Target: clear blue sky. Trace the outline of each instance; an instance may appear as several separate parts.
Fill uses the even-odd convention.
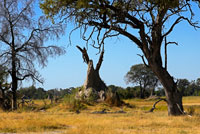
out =
[[[78,31],[73,33],[72,38],[72,45],[68,47],[69,41],[68,39],[70,30],[74,26],[68,25],[65,36],[61,37],[61,39],[57,41],[49,41],[48,44],[60,44],[65,46],[67,52],[65,55],[55,58],[50,58],[47,67],[43,68],[44,69],[38,68],[45,81],[44,85],[36,84],[37,87],[41,87],[47,90],[55,88],[64,88],[81,86],[83,84],[86,77],[87,69],[87,65],[83,61],[82,56],[78,49],[75,47],[76,45],[85,46],[85,42],[81,39]],[[171,75],[177,78],[186,78],[190,80],[195,80],[200,77],[200,29],[196,31],[186,23],[180,23],[174,30],[172,34],[168,38],[169,41],[175,41],[179,43],[179,46],[173,45],[168,45],[168,69]],[[120,36],[120,40],[114,39],[115,38],[106,40],[105,45],[105,51],[104,60],[100,72],[101,77],[107,85],[113,84],[119,86],[125,87],[130,85],[126,85],[124,78],[125,75],[129,70],[131,66],[137,64],[142,63],[141,58],[136,54],[142,54],[135,44],[125,37]],[[89,47],[88,51],[90,58],[94,60],[95,66],[99,55],[95,54],[99,51],[91,47]],[[196,18],[200,21],[199,9]],[[30,86],[31,84],[27,83],[22,86]],[[170,24],[170,20],[168,23]],[[36,12],[39,13],[39,11]]]

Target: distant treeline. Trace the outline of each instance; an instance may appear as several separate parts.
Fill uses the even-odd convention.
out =
[[[25,98],[30,99],[50,99],[56,97],[62,98],[63,97],[67,94],[70,94],[71,92],[74,88],[72,87],[73,88],[61,89],[62,88],[58,89],[54,89],[46,90],[42,88],[41,87],[37,88],[34,86],[29,86],[31,87],[20,88],[18,91],[19,97],[25,96]]]
[[[31,87],[21,88],[18,90],[19,96],[23,96],[23,95],[30,99],[45,99],[49,98],[50,99],[54,97],[57,97],[62,98],[65,96],[75,92],[76,91],[78,90],[76,89],[81,87],[74,88],[74,87],[63,89],[56,89],[46,90],[42,88],[37,88],[34,86],[29,86]],[[177,82],[177,86],[179,90],[182,94],[184,96],[200,96],[200,83],[199,79],[195,81],[189,81],[186,79],[179,79]],[[111,86],[108,86],[108,90],[112,90],[113,92],[117,92],[117,93],[121,99],[127,99],[136,98],[140,98],[140,86],[130,87],[125,88],[113,85],[109,85]],[[153,95],[160,96],[164,96],[165,94],[163,87],[156,87],[156,89]],[[151,89],[149,89],[145,91],[145,98],[147,98],[151,96]]]

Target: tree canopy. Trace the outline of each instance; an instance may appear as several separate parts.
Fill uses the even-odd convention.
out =
[[[139,85],[140,87],[141,92],[140,94],[141,96],[139,97],[144,98],[145,96],[145,91],[148,89],[153,90],[151,89],[155,90],[155,86],[156,87],[158,83],[158,79],[155,75],[151,70],[152,69],[148,68],[143,64],[136,64],[138,65],[133,65],[127,73],[125,77],[125,79],[127,83],[131,83],[135,85]]]
[[[177,84],[174,79],[169,73],[167,69],[167,44],[178,44],[172,41],[167,41],[167,37],[181,21],[184,21],[195,28],[200,28],[197,23],[194,19],[193,3],[200,3],[196,0],[191,1],[187,0],[43,0],[40,6],[43,10],[47,17],[53,19],[57,17],[57,16],[62,18],[66,21],[73,20],[82,31],[82,38],[88,42],[92,40],[94,47],[101,49],[104,43],[105,39],[115,36],[122,35],[129,39],[140,48],[144,55],[140,55],[145,65],[151,68],[160,81],[164,87],[167,100],[168,107],[168,111],[169,115],[179,115],[183,114],[182,96],[180,92],[177,88]],[[162,57],[161,50],[162,45],[166,46],[165,47],[165,58]],[[163,59],[165,59],[165,64],[163,64]],[[94,44],[98,44],[96,47]],[[95,36],[95,39],[92,37]]]

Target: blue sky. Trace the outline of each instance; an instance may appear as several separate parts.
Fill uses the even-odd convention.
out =
[[[57,44],[65,46],[67,52],[65,55],[55,58],[50,58],[47,67],[43,68],[44,69],[38,68],[38,69],[45,81],[43,85],[39,84],[36,84],[37,87],[41,87],[47,90],[55,88],[64,88],[81,86],[83,84],[86,77],[87,69],[87,65],[83,61],[82,56],[78,49],[75,47],[76,45],[85,46],[85,42],[81,39],[78,31],[72,34],[72,45],[68,46],[70,41],[68,40],[69,34],[73,26],[69,25],[67,26],[66,33],[60,40],[56,40],[47,42],[47,44]],[[174,30],[167,40],[171,41],[175,41],[179,43],[179,46],[173,45],[168,45],[168,70],[170,74],[176,78],[186,78],[190,80],[195,80],[200,77],[200,30],[195,30],[187,24],[182,21]],[[142,54],[135,44],[125,37],[121,36],[120,35],[120,39],[112,38],[114,39],[107,39],[105,43],[105,51],[104,60],[100,70],[100,75],[101,77],[107,85],[113,84],[119,86],[125,87],[130,85],[126,85],[124,78],[125,75],[129,70],[131,66],[137,64],[142,63],[141,58],[136,54]],[[95,55],[99,52],[95,48],[89,47],[88,51],[90,58],[94,60],[94,64],[95,66],[99,55]],[[32,83],[24,83],[23,86],[30,86]],[[200,14],[195,17],[200,21]]]

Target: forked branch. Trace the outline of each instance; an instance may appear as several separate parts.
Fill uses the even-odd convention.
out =
[[[100,55],[99,60],[96,66],[96,67],[97,72],[100,68],[103,61],[104,51],[104,49],[103,49]]]

